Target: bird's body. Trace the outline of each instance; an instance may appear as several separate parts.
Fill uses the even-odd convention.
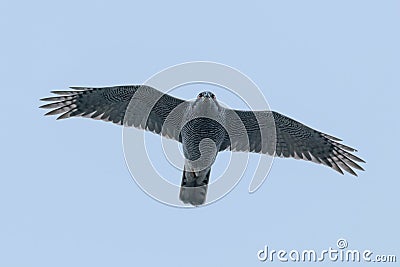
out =
[[[226,124],[225,112],[216,101],[214,95],[209,92],[204,92],[199,94],[197,100],[191,103],[186,114],[183,118],[183,127],[181,131],[181,139],[185,163],[181,185],[180,198],[184,203],[189,203],[193,205],[199,205],[204,203],[211,170],[211,166],[214,162],[219,151],[225,149],[222,145],[227,137],[227,134],[223,126]]]
[[[45,115],[61,114],[59,119],[77,116],[87,117],[109,121],[122,125],[145,129],[182,143],[183,152],[185,159],[179,198],[185,203],[189,203],[196,206],[205,202],[211,167],[220,151],[227,150],[260,153],[283,157],[290,157],[307,160],[326,165],[343,174],[342,169],[356,176],[353,169],[364,170],[355,162],[365,162],[351,153],[357,150],[339,143],[340,139],[315,130],[274,111],[245,111],[228,109],[220,106],[214,94],[210,92],[201,92],[195,101],[185,101],[162,93],[150,86],[137,86],[121,86],[98,88],[87,88],[73,87],[74,91],[52,91],[60,96],[45,98],[41,100],[53,102],[40,107],[53,109]]]

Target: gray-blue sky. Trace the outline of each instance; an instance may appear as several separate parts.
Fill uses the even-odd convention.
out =
[[[4,1],[0,4],[2,105],[0,213],[0,266],[7,266],[132,266],[137,264],[179,266],[189,262],[191,266],[218,265],[250,266],[259,264],[255,253],[265,245],[275,249],[324,249],[334,246],[338,238],[345,237],[352,249],[369,249],[382,254],[400,254],[399,232],[397,163],[399,146],[396,140],[400,134],[397,115],[400,63],[398,26],[400,22],[400,5],[398,1],[285,1],[233,4],[229,2],[204,1],[200,3],[95,1],[91,2],[67,1],[63,3],[52,1]],[[121,142],[121,128],[111,124],[85,119],[73,119],[57,122],[52,118],[44,118],[38,99],[48,95],[50,90],[76,85],[94,86],[141,83],[154,73],[174,64],[193,60],[208,60],[224,63],[240,70],[256,82],[266,96],[272,108],[313,127],[343,139],[345,144],[356,147],[367,163],[359,178],[339,174],[323,166],[289,159],[276,159],[266,183],[254,194],[247,194],[247,187],[252,177],[245,177],[233,192],[222,200],[208,207],[190,210],[173,208],[160,204],[144,194],[132,180],[125,165]],[[181,173],[170,172],[180,180]]]

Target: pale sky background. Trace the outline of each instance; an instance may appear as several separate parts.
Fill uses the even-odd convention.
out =
[[[197,3],[139,1],[0,1],[0,50],[1,100],[0,266],[259,266],[272,264],[259,262],[256,253],[266,245],[273,249],[310,249],[321,250],[335,247],[339,238],[346,238],[350,249],[370,249],[376,254],[395,254],[400,262],[399,193],[398,157],[400,129],[398,115],[400,76],[400,1],[262,1],[251,3],[234,4],[230,1],[204,1]],[[359,149],[357,155],[366,160],[365,170],[356,178],[347,174],[343,176],[324,166],[291,159],[276,159],[265,183],[255,194],[248,194],[247,190],[251,177],[246,176],[230,194],[213,205],[195,209],[179,209],[160,204],[141,191],[131,177],[124,161],[121,140],[122,128],[109,123],[85,119],[55,120],[51,117],[43,117],[39,99],[48,96],[50,90],[63,89],[73,85],[96,86],[141,83],[155,73],[169,66],[193,60],[215,61],[237,68],[252,79],[261,88],[272,108],[317,129],[342,138],[346,144]],[[181,172],[171,171],[171,176],[180,180]],[[285,263],[295,266],[301,263]]]

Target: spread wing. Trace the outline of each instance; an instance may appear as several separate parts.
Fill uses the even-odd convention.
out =
[[[44,115],[59,115],[56,119],[63,119],[78,116],[102,120],[112,122],[116,124],[140,128],[154,132],[179,141],[179,125],[174,125],[170,123],[167,127],[163,127],[166,119],[172,111],[175,117],[175,121],[180,121],[178,117],[182,117],[188,102],[163,93],[149,86],[137,85],[120,86],[96,88],[82,87],[70,87],[74,90],[64,91],[52,91],[56,96],[40,99],[51,103],[40,106],[40,108],[53,109]]]
[[[236,114],[240,119],[244,125],[247,136],[248,144],[243,144],[243,142],[236,142],[228,141],[229,147],[232,151],[244,151],[268,154],[275,156],[296,158],[323,164],[343,174],[343,169],[356,177],[357,175],[353,169],[362,170],[364,169],[356,163],[359,162],[365,163],[365,161],[351,153],[358,151],[348,146],[341,144],[339,139],[330,135],[320,132],[279,113],[272,111],[248,111],[230,110],[230,112]]]

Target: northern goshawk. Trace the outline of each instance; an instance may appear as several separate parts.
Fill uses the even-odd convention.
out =
[[[229,109],[221,106],[213,93],[207,91],[200,93],[195,101],[185,101],[163,93],[151,87],[141,85],[96,88],[80,87],[71,87],[71,91],[51,91],[58,96],[40,99],[53,102],[40,107],[52,110],[44,115],[53,115],[60,114],[57,119],[62,119],[77,116],[99,119],[121,125],[130,126],[147,130],[182,143],[183,152],[185,161],[179,198],[185,203],[189,203],[196,206],[205,202],[211,167],[219,151],[227,150],[260,153],[283,157],[292,157],[326,165],[342,174],[344,170],[353,175],[358,176],[353,169],[364,170],[357,162],[366,162],[351,153],[357,150],[340,143],[340,139],[313,129],[301,123],[274,111],[246,111]]]

